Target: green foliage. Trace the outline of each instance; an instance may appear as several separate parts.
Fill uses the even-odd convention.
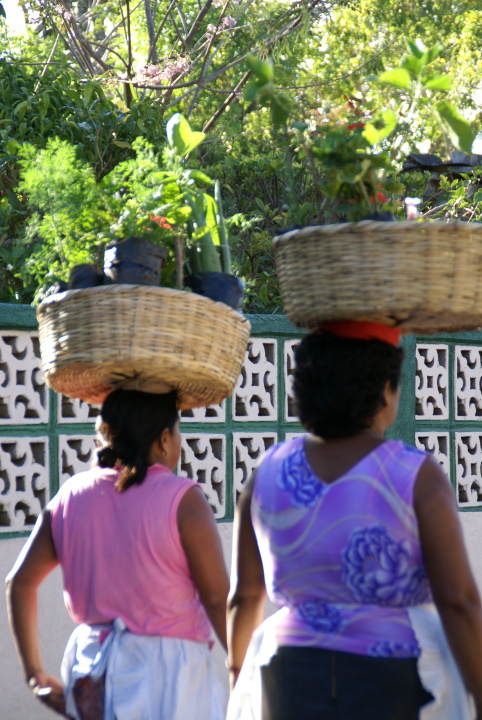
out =
[[[117,99],[106,95],[101,83],[92,81],[82,82],[66,65],[50,68],[41,77],[27,69],[18,61],[4,56],[0,58],[0,160],[4,165],[2,172],[11,172],[14,177],[15,159],[21,143],[26,141],[40,148],[44,148],[49,138],[56,137],[74,144],[82,157],[94,167],[95,175],[99,178],[111,170],[126,154],[136,136],[142,134],[151,142],[161,145],[165,142],[164,129],[160,121],[160,113],[151,99],[135,104],[131,111]]]
[[[132,145],[134,157],[120,163],[109,173],[98,180],[91,165],[78,157],[76,146],[58,138],[48,141],[45,149],[39,150],[30,144],[24,144],[19,151],[21,178],[18,189],[24,196],[29,215],[20,247],[24,253],[0,247],[0,257],[9,265],[12,275],[26,287],[37,286],[37,300],[54,280],[67,280],[73,265],[88,262],[98,264],[102,258],[104,246],[109,240],[140,236],[166,245],[171,253],[163,279],[166,284],[172,283],[174,274],[174,236],[180,236],[188,247],[193,271],[208,270],[231,271],[228,234],[221,207],[220,186],[197,168],[187,167],[187,153],[195,148],[203,133],[193,132],[184,117],[176,115],[169,123],[169,146],[160,154],[143,138],[137,138]],[[205,185],[214,186],[215,196],[206,192]]]
[[[404,213],[398,202],[401,191],[388,167],[373,167],[371,154],[392,147],[400,133],[390,125],[408,125],[396,148],[398,166],[410,150],[448,155],[454,139],[464,149],[480,126],[480,79],[482,75],[480,4],[477,0],[414,2],[410,0],[361,0],[335,3],[261,2],[206,6],[194,0],[180,0],[170,9],[159,4],[82,1],[68,6],[72,19],[63,16],[62,5],[53,0],[27,0],[37,27],[27,40],[2,36],[9,54],[0,58],[0,300],[29,301],[36,289],[36,275],[27,274],[31,254],[43,245],[28,220],[33,213],[42,214],[19,189],[19,149],[26,142],[43,151],[49,139],[58,138],[75,147],[76,157],[93,170],[97,186],[110,177],[96,216],[96,233],[87,229],[78,243],[90,246],[89,257],[114,233],[113,227],[126,209],[125,226],[161,239],[168,223],[199,240],[207,227],[214,245],[219,237],[208,205],[203,208],[204,218],[192,219],[192,207],[180,202],[177,183],[163,183],[165,204],[173,203],[169,216],[153,213],[163,205],[151,196],[161,183],[148,174],[167,171],[161,150],[166,146],[165,119],[178,110],[207,137],[195,150],[197,162],[185,161],[199,192],[213,196],[209,178],[218,178],[223,189],[222,204],[230,231],[233,267],[248,283],[248,309],[254,313],[281,310],[270,246],[272,236],[295,224],[332,221],[350,215],[359,182],[345,182],[345,196],[333,200],[327,195],[333,178],[328,167],[339,124],[345,124],[344,139],[358,146],[358,162],[368,161],[362,177],[369,198],[383,191],[398,218]],[[402,173],[403,194],[424,197],[423,212],[430,212],[440,203],[439,217],[454,210],[448,200],[461,189],[450,186],[440,198],[424,175]],[[296,110],[303,125],[287,127],[286,116]],[[286,144],[274,143],[269,129],[274,123]],[[163,282],[172,283],[173,248]],[[411,116],[411,100],[420,82],[417,112]],[[346,158],[345,180],[358,177]],[[405,37],[416,37],[404,59]],[[147,14],[150,7],[155,35],[150,34]],[[471,128],[460,125],[458,116],[469,117]],[[468,220],[470,205],[478,190],[465,199]],[[346,126],[365,122],[364,133],[359,126],[349,133]],[[246,53],[260,58],[246,67]],[[80,47],[74,39],[78,30],[85,39]],[[135,144],[143,136],[152,149]],[[377,75],[392,82],[374,82]],[[436,48],[430,58],[424,48]],[[220,240],[220,252],[230,248]],[[138,170],[125,165],[131,159]],[[372,184],[382,178],[383,188]]]
[[[410,141],[411,126],[421,106],[426,114],[431,112],[440,119],[443,129],[458,149],[470,152],[473,140],[473,133],[469,124],[447,100],[437,101],[435,95],[450,88],[450,77],[443,75],[433,75],[429,67],[442,51],[440,43],[426,49],[410,40],[407,44],[408,50],[398,67],[380,74],[374,81],[395,88],[399,95],[398,104],[405,102],[410,106],[406,115],[397,114],[389,108],[375,111],[367,122],[347,121],[346,117],[335,118],[318,113],[319,121],[315,126],[299,112],[294,111],[294,103],[290,103],[274,89],[272,65],[250,59],[249,65],[257,80],[245,89],[245,99],[250,100],[250,109],[257,103],[271,106],[274,136],[280,145],[285,147],[288,170],[295,151],[299,160],[304,161],[311,177],[314,192],[318,197],[318,209],[315,222],[323,222],[325,210],[333,200],[328,220],[333,219],[333,213],[349,220],[359,220],[384,211],[397,212],[397,196],[403,192],[403,185],[395,175],[400,168],[397,163],[401,158],[401,147]],[[301,208],[293,189],[292,172],[288,171],[288,180],[292,191],[288,194],[289,216],[295,225],[307,224],[311,220]],[[280,115],[278,109],[283,104],[287,113]],[[291,132],[287,124],[292,114]]]
[[[75,147],[57,139],[47,142],[47,147],[40,151],[32,145],[26,144],[19,149],[19,162],[22,169],[19,191],[24,194],[31,213],[25,229],[22,245],[28,253],[28,257],[17,257],[17,263],[13,267],[14,275],[25,280],[28,287],[32,281],[37,285],[50,285],[54,279],[67,279],[68,269],[78,263],[95,261],[99,222],[104,208],[102,199],[99,195],[93,169],[88,164],[77,159]]]

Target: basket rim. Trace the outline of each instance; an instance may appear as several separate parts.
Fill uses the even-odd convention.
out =
[[[37,319],[53,305],[63,302],[78,296],[84,296],[93,295],[130,293],[164,296],[178,297],[185,299],[193,304],[200,303],[211,305],[214,312],[225,312],[229,315],[240,318],[245,319],[245,315],[222,302],[213,300],[209,298],[193,292],[184,290],[160,286],[154,286],[135,284],[114,283],[110,285],[104,285],[87,288],[73,289],[54,294],[44,299],[36,308]]]
[[[365,220],[354,222],[344,222],[321,225],[308,225],[301,228],[295,228],[274,237],[272,243],[275,249],[295,238],[302,238],[314,235],[344,234],[359,235],[381,232],[392,232],[397,235],[410,231],[422,229],[424,226],[440,233],[459,231],[463,229],[468,232],[482,232],[482,223],[472,222],[466,222],[459,220],[444,221],[433,219],[421,219],[417,220],[405,220],[390,222],[382,221]]]
[[[179,391],[179,407],[183,409],[208,405],[219,402],[231,394],[240,371],[251,328],[249,321],[244,315],[225,304],[191,292],[154,286],[123,284],[115,284],[67,291],[50,296],[37,308],[42,368],[47,384],[56,391],[71,397],[98,404],[97,398],[134,379],[142,390],[142,383],[167,385]],[[108,316],[123,313],[122,322],[117,318],[113,326],[136,323],[138,307],[143,307],[149,321],[151,312],[163,306],[172,319],[148,344],[145,336],[130,335],[128,343],[124,337],[114,353],[108,343],[98,345],[96,333],[91,330],[97,326],[97,308],[103,308]],[[224,354],[213,345],[212,333],[221,332],[233,345],[220,344]],[[143,347],[146,339],[147,355],[138,357],[130,351],[134,342]],[[186,343],[197,342],[196,335],[201,331],[205,339],[197,345],[197,352],[185,350]],[[80,338],[83,326],[90,342]],[[148,332],[142,324],[140,332]],[[181,329],[185,318],[186,331]]]

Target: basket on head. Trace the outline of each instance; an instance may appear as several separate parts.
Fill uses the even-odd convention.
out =
[[[120,387],[162,393],[174,389],[178,391],[180,410],[219,403],[232,393],[243,363],[251,326],[240,314],[223,304],[195,294],[166,288],[120,284],[69,291],[48,297],[37,309],[42,367],[47,384],[57,392],[95,404],[100,404],[111,390]]]
[[[311,329],[328,320],[363,319],[399,326],[404,333],[432,334],[476,329],[482,326],[482,223],[426,221],[378,222],[360,222],[308,227],[288,232],[274,239],[275,262],[285,311],[289,319],[300,328]]]

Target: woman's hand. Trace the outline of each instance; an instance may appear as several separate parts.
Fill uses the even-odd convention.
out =
[[[42,672],[39,672],[30,678],[28,683],[35,696],[45,705],[50,709],[66,717],[70,717],[65,713],[65,701],[61,682],[56,678],[48,675]]]
[[[26,680],[34,693],[44,704],[61,714],[65,714],[65,707],[61,683],[57,679],[49,676],[43,672],[37,623],[37,589],[47,575],[59,564],[51,536],[49,512],[45,510],[40,516],[35,527],[7,579],[7,606],[10,625]]]

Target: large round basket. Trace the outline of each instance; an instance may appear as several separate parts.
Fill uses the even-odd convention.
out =
[[[162,393],[174,389],[178,390],[180,410],[218,403],[232,393],[243,363],[251,326],[240,314],[223,304],[195,294],[166,288],[119,284],[64,292],[47,298],[37,309],[42,367],[46,381],[55,391],[94,404],[100,404],[111,390],[119,387]]]
[[[478,329],[482,324],[482,223],[423,221],[385,222],[363,221],[354,223],[307,227],[286,233],[274,239],[275,260],[285,312],[293,324],[306,329],[314,329],[323,322],[346,319],[367,319],[401,327],[404,333],[430,334]]]

